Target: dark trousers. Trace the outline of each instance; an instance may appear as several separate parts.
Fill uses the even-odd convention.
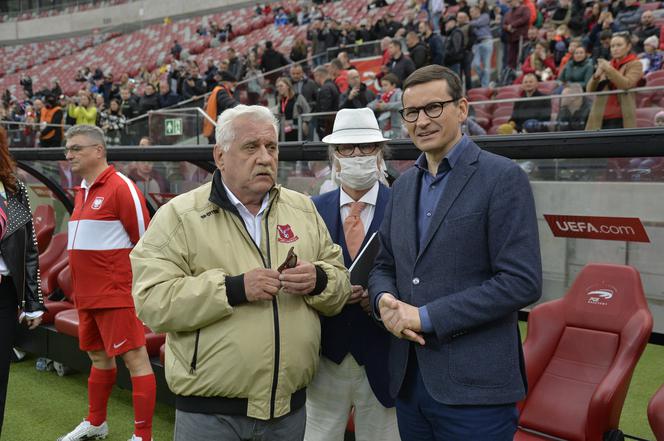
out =
[[[17,326],[17,302],[15,289],[11,278],[4,276],[0,282],[0,434],[1,436],[3,421],[8,381],[10,362],[10,358]]]
[[[515,42],[509,42],[507,48],[507,66],[513,69],[517,68],[518,57],[519,47],[519,42],[518,40]]]
[[[448,405],[438,402],[428,393],[423,382],[422,377],[413,353],[411,353],[407,374],[396,402],[397,417],[401,441],[512,441],[517,428],[518,414],[515,404],[479,406],[457,405]]]

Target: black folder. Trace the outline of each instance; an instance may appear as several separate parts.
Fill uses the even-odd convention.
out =
[[[375,259],[378,253],[380,246],[380,242],[377,234],[375,231],[365,245],[359,252],[349,270],[350,274],[350,280],[352,285],[360,285],[366,289],[368,285],[369,274],[373,267]]]

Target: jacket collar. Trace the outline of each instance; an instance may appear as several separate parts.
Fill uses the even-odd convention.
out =
[[[220,171],[218,169],[214,171],[211,186],[210,196],[209,196],[208,200],[222,209],[237,215],[240,216],[239,212],[230,199],[224,187],[222,176]],[[270,200],[268,205],[271,205],[278,196],[280,192],[280,185],[275,185],[270,190]]]
[[[92,188],[93,186],[100,185],[104,183],[108,180],[110,176],[115,175],[116,171],[113,165],[109,165],[95,180],[92,184],[86,183],[88,182],[82,181],[89,187],[87,188]],[[82,182],[81,188],[85,187],[84,186]]]

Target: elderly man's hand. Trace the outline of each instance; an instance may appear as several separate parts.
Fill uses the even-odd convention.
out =
[[[418,308],[398,300],[392,294],[386,293],[380,298],[379,305],[380,314],[384,325],[390,332],[398,338],[405,338],[421,345],[425,345],[425,340],[420,333],[421,329],[421,325]]]
[[[244,280],[245,294],[249,302],[254,302],[264,300],[272,300],[280,288],[279,273],[275,270],[263,268],[257,268],[244,273]]]
[[[312,263],[304,261],[298,261],[295,267],[284,270],[279,277],[283,290],[288,293],[298,295],[307,295],[312,292],[316,284],[316,271],[315,267]]]
[[[347,301],[347,304],[353,304],[358,303],[361,301],[364,290],[362,286],[360,285],[352,285],[351,287],[352,291],[350,296]]]

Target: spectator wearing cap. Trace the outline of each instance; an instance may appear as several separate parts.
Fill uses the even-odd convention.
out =
[[[388,48],[390,59],[386,65],[390,72],[393,73],[402,83],[415,69],[415,65],[410,58],[402,53],[401,44],[398,40],[392,39],[389,44]]]
[[[217,121],[219,115],[227,109],[236,107],[239,103],[234,97],[234,91],[236,79],[224,70],[219,73],[219,83],[212,91],[205,106],[205,110],[210,119]],[[203,133],[208,139],[211,144],[215,144],[215,127],[208,119],[204,119]]]
[[[445,51],[445,45],[440,33],[434,33],[430,24],[425,22],[420,22],[418,29],[428,47],[430,52],[431,64],[437,64],[442,66],[444,65]]]
[[[392,139],[401,138],[401,134],[402,120],[399,111],[402,106],[401,100],[402,92],[399,87],[401,83],[395,75],[390,73],[384,76],[381,80],[381,92],[375,100],[369,103],[367,107],[375,111],[378,115],[378,121],[383,132],[386,136]]]
[[[340,313],[332,317],[321,317],[321,354],[318,370],[307,392],[307,420],[305,435],[306,441],[335,441],[343,438],[349,413],[354,408],[355,437],[356,441],[399,441],[396,419],[395,402],[388,390],[388,374],[385,367],[388,363],[389,335],[373,322],[366,286],[353,285],[351,296]],[[333,241],[342,248],[345,266],[349,268],[368,239],[379,229],[389,198],[390,191],[381,181],[383,177],[385,142],[372,111],[365,109],[342,109],[336,115],[333,132],[322,140],[329,145],[330,156],[342,186],[314,198],[314,204],[325,223]]]
[[[270,40],[265,43],[265,50],[261,58],[261,68],[264,73],[266,73],[266,79],[273,84],[276,79],[281,75],[281,72],[271,72],[289,64],[289,62],[283,54],[273,49],[273,44]]]
[[[465,41],[463,32],[457,25],[457,20],[453,15],[447,18],[445,25],[445,64],[457,74],[461,77],[462,73],[462,65],[465,59],[467,52],[465,49]]]
[[[661,69],[663,62],[663,57],[662,53],[659,49],[659,39],[655,36],[651,36],[646,39],[643,44],[644,48],[644,52],[639,55],[639,57],[644,66],[644,75]]]

